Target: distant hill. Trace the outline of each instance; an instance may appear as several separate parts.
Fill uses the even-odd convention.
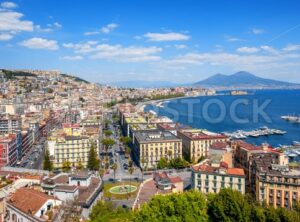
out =
[[[67,74],[60,73],[62,74],[60,75],[66,77],[71,78],[75,81],[79,82],[90,83],[90,82],[86,80],[79,77]]]
[[[17,77],[36,77],[36,75],[32,73],[28,72],[20,71],[14,71],[10,70],[0,69],[3,73],[4,74],[4,78],[9,79],[15,79]]]
[[[216,74],[204,80],[197,82],[192,85],[197,86],[212,88],[267,88],[300,88],[300,84],[291,83],[287,82],[268,79],[259,77],[255,75],[248,72],[242,71],[241,71],[231,75]]]
[[[131,81],[121,81],[108,83],[108,85],[112,86],[128,88],[156,88],[171,87],[175,87],[179,85],[178,83],[174,83],[166,81],[149,81],[137,80],[133,80]]]

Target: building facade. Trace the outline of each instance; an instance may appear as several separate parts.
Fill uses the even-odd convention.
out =
[[[154,130],[150,131],[139,131],[135,133],[134,148],[133,152],[138,159],[139,165],[141,166],[143,165],[149,168],[155,168],[157,164],[161,158],[169,159],[180,158],[182,157],[182,140],[178,138],[171,133],[158,130]]]
[[[300,169],[290,169],[287,165],[283,165],[277,164],[276,157],[271,153],[263,153],[261,154],[256,154],[251,157],[251,165],[252,187],[255,192],[255,196],[258,201],[263,202],[274,207],[283,207],[291,209],[300,199]]]
[[[192,161],[196,161],[200,158],[203,157],[207,157],[209,154],[209,149],[212,144],[218,142],[225,142],[229,140],[228,136],[207,131],[208,130],[194,129],[185,129],[177,131],[177,136],[182,139],[183,147],[183,153],[186,158],[191,160]]]
[[[221,162],[219,166],[213,166],[212,164],[206,163],[192,167],[192,188],[200,191],[203,193],[218,193],[222,189],[226,188],[230,188],[238,191],[244,194],[245,192],[245,177],[244,170],[240,168],[228,168],[228,164]]]

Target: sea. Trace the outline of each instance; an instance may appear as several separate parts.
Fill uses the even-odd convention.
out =
[[[300,124],[286,121],[281,118],[281,116],[288,115],[300,116],[300,90],[257,90],[255,91],[248,91],[248,95],[231,95],[226,91],[218,92],[217,95],[209,96],[203,96],[175,99],[154,104],[147,105],[144,110],[148,111],[152,110],[160,116],[166,116],[170,118],[174,121],[195,128],[206,129],[210,131],[221,133],[226,132],[234,132],[238,130],[244,130],[249,131],[264,127],[286,131],[285,135],[272,135],[257,137],[247,137],[246,141],[253,144],[260,145],[265,142],[275,147],[283,145],[290,145],[295,141],[300,141]]]

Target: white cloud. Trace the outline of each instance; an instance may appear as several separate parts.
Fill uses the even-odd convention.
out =
[[[105,59],[118,61],[125,62],[135,62],[148,61],[152,61],[159,60],[160,56],[152,55],[162,51],[162,49],[157,47],[138,47],[132,46],[128,47],[124,47],[120,45],[116,45],[100,44],[102,45],[97,45],[96,49],[96,53],[91,56],[91,58],[96,59]]]
[[[55,29],[59,29],[63,27],[62,26],[60,23],[56,22],[52,23],[54,24],[47,24],[47,28],[43,28],[39,25],[37,25],[35,26],[35,30],[39,32],[51,32],[55,30]]]
[[[99,31],[94,31],[84,32],[85,37],[86,36],[95,35],[102,33],[103,33],[107,34],[111,32],[117,28],[119,27],[119,25],[115,23],[111,23],[109,24],[108,24],[100,29]]]
[[[250,31],[251,33],[256,35],[265,33],[265,30],[256,28],[252,28]]]
[[[75,56],[66,56],[60,57],[61,60],[65,60],[72,61],[81,60],[84,58],[81,56],[77,55]]]
[[[237,70],[248,70],[252,69],[256,67],[261,67],[259,68],[274,66],[274,64],[283,65],[287,63],[287,62],[291,62],[291,59],[295,59],[293,60],[299,59],[299,54],[298,57],[295,55],[291,58],[291,55],[282,55],[272,54],[268,55],[256,54],[255,55],[243,54],[242,55],[233,53],[219,52],[221,53],[188,53],[184,55],[176,57],[175,58],[163,61],[163,66],[167,68],[169,67],[172,68],[176,67],[179,68],[184,68],[187,66],[195,65],[199,66],[199,65],[222,66],[227,66],[233,68]]]
[[[92,47],[98,43],[97,41],[86,41],[88,42],[73,44],[75,43],[65,43],[64,42],[63,47],[70,49],[74,49],[75,54],[76,53],[80,53],[84,54],[85,53],[89,53],[95,51],[96,49]]]
[[[184,34],[172,32],[168,32],[170,33],[147,33],[142,36],[146,38],[150,41],[158,42],[165,41],[174,41],[189,40],[190,38],[190,36]]]
[[[12,2],[5,1],[7,2],[2,2],[1,5],[1,7],[5,8],[10,9],[18,7],[18,5],[16,3]]]
[[[109,24],[108,24],[100,29],[101,32],[107,34],[111,32],[117,28],[118,26],[119,28],[119,25],[115,23],[111,23]]]
[[[267,45],[263,45],[262,47],[261,45],[261,49],[262,49],[267,52],[274,54],[279,54],[280,52],[272,47]]]
[[[98,31],[94,31],[92,32],[85,32],[84,35],[88,36],[92,35],[96,35],[100,33]]]
[[[23,14],[21,13],[10,11],[0,11],[0,31],[10,31],[14,32],[23,31],[33,31],[34,27],[33,22],[24,20],[22,20]]]
[[[300,50],[300,45],[288,44],[290,45],[288,45],[284,48],[282,49],[285,51],[296,51]]]
[[[115,45],[105,44],[99,44],[95,41],[87,41],[89,42],[77,43],[78,44],[70,43],[65,43],[62,45],[66,48],[74,50],[74,53],[81,54],[88,54],[90,58],[95,59],[103,59],[116,61],[121,62],[134,62],[151,61],[155,61],[161,59],[156,54],[162,51],[162,48],[151,46],[153,47],[140,47],[134,46],[124,47],[119,44]]]
[[[51,50],[55,50],[59,49],[59,47],[57,43],[57,41],[53,40],[49,40],[47,39],[34,37],[34,38],[29,39],[21,42],[19,44],[25,47],[32,49],[40,49]]]
[[[40,25],[36,25],[35,28],[36,31],[41,32],[50,32],[54,30],[51,28],[42,28]]]
[[[175,48],[178,49],[187,49],[188,47],[187,46],[183,44],[178,44],[180,45],[175,45]]]
[[[237,49],[237,52],[244,53],[255,53],[260,51],[260,49],[255,47],[241,47]]]
[[[246,41],[244,40],[236,37],[226,36],[225,36],[225,39],[229,42],[237,42]]]
[[[13,35],[7,33],[3,33],[1,34],[0,32],[0,41],[7,41],[13,38]]]
[[[62,25],[60,23],[56,22],[55,23],[54,21],[53,26],[57,28],[62,28]]]

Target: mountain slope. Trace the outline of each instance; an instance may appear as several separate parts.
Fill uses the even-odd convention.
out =
[[[262,78],[250,73],[242,71],[241,71],[234,74],[230,75],[217,74],[202,81],[200,81],[196,83],[193,84],[197,86],[220,88],[274,88],[295,87],[300,87],[300,84],[298,84],[286,82],[274,80]]]

